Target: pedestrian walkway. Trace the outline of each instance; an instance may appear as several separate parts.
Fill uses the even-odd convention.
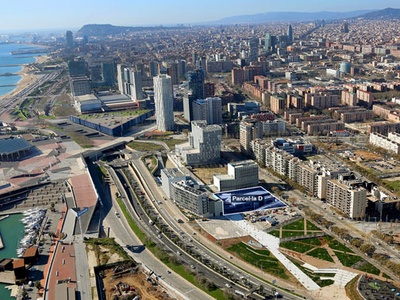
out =
[[[309,264],[305,263],[304,265],[303,263],[303,267],[308,269],[314,273],[317,274],[335,274],[333,278],[328,278],[334,280],[336,285],[338,285],[343,288],[347,285],[347,283],[351,281],[356,275],[357,277],[357,273],[351,272],[343,269],[333,268],[317,268]]]
[[[280,241],[279,239],[256,228],[251,224],[244,220],[241,215],[233,215],[229,218],[237,225],[247,232],[250,236],[256,240],[270,251],[285,267],[307,290],[312,291],[321,289],[318,284],[317,284],[302,271],[294,264],[283,254],[279,251],[279,247]]]

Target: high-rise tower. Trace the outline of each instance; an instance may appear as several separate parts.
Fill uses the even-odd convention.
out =
[[[190,71],[186,73],[186,77],[188,84],[188,88],[189,92],[187,96],[183,99],[184,113],[185,117],[189,122],[193,120],[193,101],[200,99],[205,99],[204,77],[204,73],[202,69],[198,69],[194,71]]]
[[[101,62],[102,80],[103,80],[105,85],[108,86],[113,87],[115,84],[115,66],[114,62],[103,62],[102,64]]]
[[[270,33],[266,33],[265,38],[265,50],[270,51],[270,49],[272,45],[272,38]]]
[[[73,48],[74,46],[73,33],[71,31],[67,31],[66,34],[66,46],[69,48]]]
[[[287,32],[287,38],[289,43],[292,43],[293,41],[293,33],[292,26],[289,24]]]
[[[142,86],[142,74],[140,71],[136,70],[135,71],[131,71],[131,85],[130,83],[131,99],[134,100],[141,100],[145,97],[143,97]]]
[[[174,124],[173,101],[173,93],[172,88],[171,77],[165,74],[161,74],[153,78],[154,88],[154,94],[155,110],[157,129],[161,131],[167,131],[174,130]]]

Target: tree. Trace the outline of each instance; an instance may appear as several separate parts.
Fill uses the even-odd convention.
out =
[[[262,294],[264,290],[264,285],[260,285],[258,289],[259,293],[261,293]]]
[[[364,244],[360,246],[360,251],[361,251],[366,254],[366,255],[371,256],[373,255],[376,249],[374,245],[370,244]]]
[[[354,246],[355,247],[359,248],[363,243],[363,241],[361,239],[357,238],[353,238],[352,240],[351,238],[350,244]]]

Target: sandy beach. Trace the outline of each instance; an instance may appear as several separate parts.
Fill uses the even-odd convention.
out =
[[[30,64],[28,65],[24,65],[22,70],[17,73],[22,77],[21,79],[17,84],[16,88],[11,92],[5,95],[0,96],[0,101],[6,98],[10,98],[14,96],[34,82],[39,78],[39,76],[35,74],[36,68]],[[36,59],[35,63],[42,63],[49,59],[49,56],[39,56],[34,58]]]

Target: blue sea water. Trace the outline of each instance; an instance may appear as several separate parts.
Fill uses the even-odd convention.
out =
[[[18,256],[16,251],[18,244],[19,240],[24,237],[24,227],[21,221],[23,214],[10,214],[9,218],[0,221],[0,231],[4,246],[4,248],[0,250],[0,259],[7,258],[14,258]],[[0,284],[0,300],[16,299],[10,296],[10,291],[5,288],[6,284]]]
[[[19,44],[0,44],[0,74],[10,73],[14,74],[22,70],[22,66],[26,64],[32,63],[35,61],[35,57],[40,53],[40,48],[31,45]],[[22,78],[19,74],[14,76],[0,76],[0,96],[2,96],[9,93],[15,89],[17,84]],[[12,55],[11,52],[18,50],[24,50],[26,49],[38,49],[38,54],[30,54]]]

